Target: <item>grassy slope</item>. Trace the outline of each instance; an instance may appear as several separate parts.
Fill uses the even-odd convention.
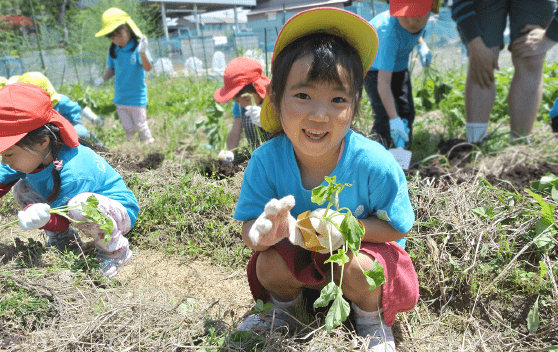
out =
[[[542,117],[537,123],[535,141],[529,146],[510,146],[507,142],[504,90],[499,90],[491,140],[474,153],[471,166],[480,171],[462,183],[458,170],[447,168],[448,177],[445,182],[409,175],[410,196],[417,213],[417,221],[409,236],[407,248],[414,260],[421,287],[421,297],[415,309],[399,316],[395,328],[400,350],[479,350],[486,351],[531,350],[558,345],[558,306],[556,234],[546,247],[535,241],[537,221],[542,217],[540,204],[522,190],[511,192],[495,188],[482,180],[487,174],[494,173],[496,165],[548,161],[555,162],[557,153],[556,143]],[[207,303],[189,301],[188,297],[170,302],[163,299],[156,287],[133,288],[125,282],[107,282],[88,269],[96,265],[91,256],[44,252],[39,243],[27,240],[39,236],[14,229],[0,245],[0,339],[10,342],[21,342],[24,350],[48,349],[63,350],[123,350],[127,347],[140,350],[158,347],[164,350],[180,350],[179,346],[227,346],[231,350],[241,349],[226,331],[244,312],[235,312],[223,300],[216,311]],[[219,82],[195,82],[182,78],[168,79],[159,78],[150,81],[149,123],[158,142],[149,148],[136,142],[126,142],[122,130],[111,109],[110,89],[98,91],[75,87],[67,92],[71,98],[94,103],[107,117],[105,128],[93,130],[111,151],[103,154],[121,173],[140,201],[140,220],[129,235],[132,245],[139,250],[155,250],[169,257],[191,260],[210,257],[212,264],[234,273],[243,269],[250,254],[239,238],[240,225],[230,219],[239,193],[242,174],[223,180],[209,179],[200,174],[200,161],[215,156],[216,152],[206,149],[207,138],[194,125],[212,103],[211,96]],[[432,112],[426,112],[422,101],[416,102],[420,115],[415,126],[415,157],[444,167],[446,159],[436,154],[438,140],[463,137],[464,128],[460,73],[445,73],[444,80],[455,88],[446,99],[434,105]],[[346,331],[339,329],[330,334],[318,329],[307,342],[274,335],[263,341],[261,350],[306,350],[317,341],[327,341],[343,350],[352,348]],[[163,152],[167,158],[159,169],[138,174],[126,167],[152,152]],[[537,298],[541,322],[535,333],[528,334],[527,315]],[[11,194],[0,200],[2,223],[15,218]],[[372,125],[369,104],[365,97],[361,116],[355,125],[365,131]],[[553,70],[548,69],[546,79],[549,86],[554,85]],[[546,108],[553,92],[545,94],[541,113]],[[224,131],[230,119],[221,119],[217,130]],[[509,81],[509,72],[498,77],[502,83]],[[550,196],[544,195],[544,203],[556,205]],[[551,215],[555,226],[558,219],[554,211]],[[433,90],[435,79],[425,85]]]

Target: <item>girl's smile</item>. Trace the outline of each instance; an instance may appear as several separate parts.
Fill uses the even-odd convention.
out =
[[[353,115],[353,99],[343,69],[339,69],[342,83],[318,81],[310,81],[308,77],[313,60],[313,56],[306,56],[294,62],[288,76],[283,97],[281,101],[280,117],[283,129],[293,145],[297,158],[301,163],[304,158],[310,161],[314,164],[318,163],[324,166],[330,163],[336,165],[342,141],[350,127]]]

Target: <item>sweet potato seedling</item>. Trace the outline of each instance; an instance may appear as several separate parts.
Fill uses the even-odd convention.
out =
[[[111,238],[110,234],[113,232],[113,220],[105,214],[98,206],[98,201],[95,196],[92,195],[87,198],[86,202],[72,206],[62,206],[50,209],[50,213],[62,216],[74,223],[81,223],[94,222],[98,224],[101,230],[104,230],[105,236],[105,242],[109,242]],[[79,210],[81,213],[87,220],[83,221],[78,221],[73,219],[68,216],[68,212],[72,210]],[[0,230],[8,228],[18,223],[20,220],[16,220],[0,226]]]
[[[322,219],[338,229],[343,236],[343,246],[339,248],[335,254],[330,249],[330,257],[324,263],[330,263],[332,272],[334,263],[341,265],[341,274],[338,285],[331,277],[331,282],[321,290],[320,296],[314,303],[314,308],[327,306],[331,300],[333,302],[326,316],[325,326],[328,331],[330,331],[341,324],[348,316],[350,312],[350,305],[343,297],[343,293],[341,288],[343,280],[344,264],[348,262],[349,258],[346,253],[350,250],[356,258],[361,246],[361,241],[364,235],[364,228],[347,207],[339,208],[339,194],[346,187],[351,187],[351,184],[336,184],[336,176],[324,178],[328,182],[328,186],[319,186],[313,189],[311,198],[312,202],[321,205],[327,201],[326,211]],[[370,286],[369,289],[374,290],[385,282],[384,272],[383,268],[376,260],[370,270],[365,271],[357,260],[357,262]],[[339,225],[332,220],[337,213],[341,213],[345,210],[345,215],[340,225]],[[330,227],[327,226],[328,231],[327,236],[331,247],[331,236]],[[329,212],[332,206],[336,209]]]

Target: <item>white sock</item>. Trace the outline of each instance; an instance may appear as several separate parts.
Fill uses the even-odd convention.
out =
[[[284,310],[291,308],[297,305],[301,302],[302,298],[302,292],[300,292],[298,296],[291,301],[286,302],[278,301],[271,293],[270,296],[270,300],[274,305],[275,306]]]
[[[468,122],[466,123],[466,127],[467,141],[470,143],[478,143],[482,141],[486,136],[488,127],[488,123],[472,123]]]

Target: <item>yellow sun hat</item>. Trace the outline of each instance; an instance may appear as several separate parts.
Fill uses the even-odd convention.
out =
[[[128,14],[122,10],[118,8],[110,8],[103,13],[102,20],[102,29],[96,33],[96,37],[104,36],[110,34],[120,26],[124,24],[128,24],[131,29],[138,38],[142,38],[142,33],[136,25]]]
[[[363,18],[351,12],[342,9],[330,7],[319,7],[298,13],[287,21],[282,28],[275,43],[271,64],[273,67],[273,60],[285,47],[297,39],[310,34],[321,32],[334,35],[343,39],[356,49],[361,59],[365,75],[372,65],[376,56],[378,45],[378,37],[374,27]],[[279,117],[275,112],[271,105],[267,94],[262,104],[260,120],[263,129],[271,133],[279,133],[282,129]]]
[[[0,88],[5,87],[3,86],[7,85],[8,79],[7,79],[4,77],[0,76]]]
[[[48,78],[40,72],[28,72],[18,77],[17,82],[33,84],[43,89],[50,95],[52,107],[55,107],[60,101],[60,95],[56,92],[54,87]]]

